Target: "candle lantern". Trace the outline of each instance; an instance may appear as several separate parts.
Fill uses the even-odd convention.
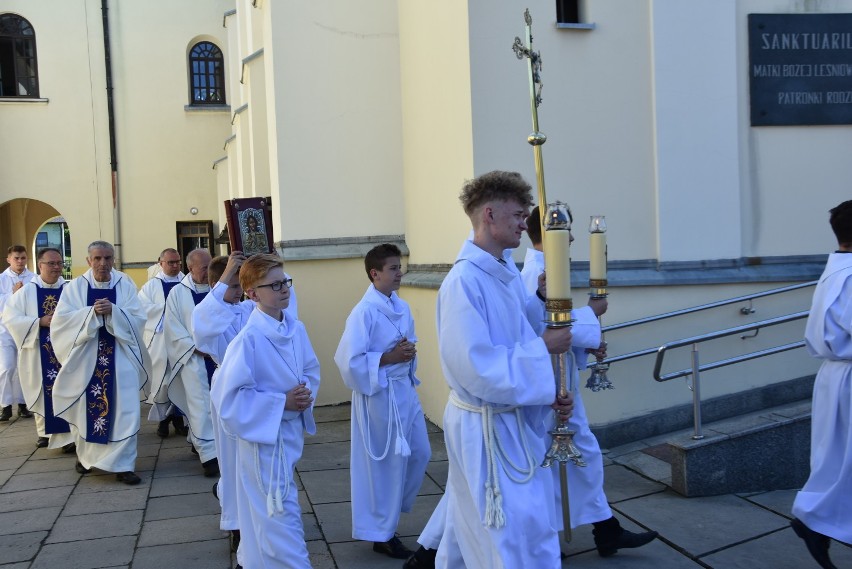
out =
[[[538,195],[541,212],[542,237],[547,278],[546,311],[546,324],[550,329],[571,326],[571,311],[572,307],[570,273],[571,213],[566,204],[559,202],[548,204],[546,197],[542,153],[542,147],[547,138],[539,129],[537,108],[541,102],[541,56],[532,47],[532,19],[528,9],[524,14],[525,24],[525,42],[516,36],[512,49],[519,60],[527,59],[533,132],[527,137],[527,141],[533,148]],[[586,463],[573,441],[574,431],[569,428],[567,417],[556,413],[555,427],[548,432],[553,438],[541,466],[546,468],[558,462],[565,540],[571,542],[571,526],[566,462],[570,462],[579,467],[585,467]],[[570,351],[551,355],[557,394],[560,398],[566,398],[569,392],[574,392],[573,377],[575,362]]]
[[[607,260],[606,225],[605,216],[591,216],[589,231],[590,235],[590,263],[589,284],[593,298],[602,298],[607,296]]]
[[[608,297],[607,286],[607,253],[606,232],[607,228],[604,216],[593,215],[590,219],[589,231],[590,235],[589,295],[593,299],[599,299]],[[591,371],[586,387],[594,392],[615,388],[606,376],[610,364],[604,363],[606,342],[601,334],[601,349],[595,352],[595,362],[589,366]]]
[[[545,269],[547,276],[547,299],[546,303],[547,319],[549,325],[569,325],[572,321],[570,313],[573,307],[571,292],[570,259],[571,226],[572,218],[570,210],[567,204],[558,201],[548,205],[543,218],[542,242],[544,251]]]

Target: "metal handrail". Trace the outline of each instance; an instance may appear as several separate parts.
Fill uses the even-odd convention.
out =
[[[810,314],[807,310],[787,315],[773,318],[714,332],[688,338],[664,344],[658,348],[653,374],[655,381],[662,382],[693,374],[694,370],[691,367],[661,376],[660,373],[665,355],[668,350],[701,343],[749,331],[756,330],[806,318]],[[749,353],[704,365],[700,367],[698,371],[705,371],[719,368],[764,356],[797,348],[804,345],[803,340],[794,343]]]
[[[603,327],[602,332],[607,332],[658,321],[677,316],[684,315],[722,306],[743,302],[809,287],[817,285],[818,280],[807,282],[769,290],[706,304],[652,316]]]
[[[661,382],[692,375],[693,406],[694,414],[694,430],[693,439],[702,439],[700,380],[700,372],[719,368],[799,348],[805,345],[804,341],[793,342],[716,361],[702,366],[699,361],[698,345],[704,342],[777,325],[802,319],[808,316],[808,310],[790,314],[670,342],[658,347],[644,349],[601,360],[591,366],[605,370],[613,363],[656,353],[653,375],[655,380]],[[751,308],[751,300],[814,286],[819,281],[811,281],[715,302],[613,325],[603,328],[602,332],[618,330],[732,304],[749,301],[749,307],[741,309],[742,314],[749,314],[754,312]],[[661,375],[662,364],[666,353],[670,350],[692,345],[692,367]]]
[[[804,288],[815,286],[818,281],[811,281],[807,282],[778,288],[697,306],[683,309],[603,327],[602,333],[623,329],[643,324],[659,321],[670,318],[694,313],[722,306],[744,302],[773,295],[785,293]],[[609,357],[597,363],[602,364],[610,364],[656,353],[660,348],[656,346],[616,356]]]

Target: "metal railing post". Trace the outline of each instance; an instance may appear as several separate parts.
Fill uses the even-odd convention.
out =
[[[694,433],[691,439],[700,440],[704,438],[702,431],[701,405],[700,384],[700,369],[698,343],[694,343],[692,353],[693,396],[694,418]]]

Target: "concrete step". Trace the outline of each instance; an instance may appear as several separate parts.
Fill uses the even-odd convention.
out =
[[[665,484],[684,496],[704,496],[798,488],[806,481],[809,469],[811,400],[802,400],[703,425],[704,439],[693,440],[693,428],[638,441],[609,450],[606,455],[613,462],[627,467],[647,477]]]

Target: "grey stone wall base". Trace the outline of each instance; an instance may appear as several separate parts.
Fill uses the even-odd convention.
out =
[[[704,423],[712,422],[801,400],[811,398],[815,376],[811,375],[742,392],[706,400],[702,404],[702,416]],[[631,419],[603,425],[595,425],[591,427],[602,448],[612,448],[632,442],[693,427],[693,409],[691,404],[685,404]]]
[[[681,445],[676,443],[669,443],[673,451],[672,472],[672,489],[685,496],[691,497],[785,489],[801,488],[807,480],[809,472],[810,438],[810,415],[783,424],[779,423],[766,428],[727,437],[714,437],[692,444]]]

